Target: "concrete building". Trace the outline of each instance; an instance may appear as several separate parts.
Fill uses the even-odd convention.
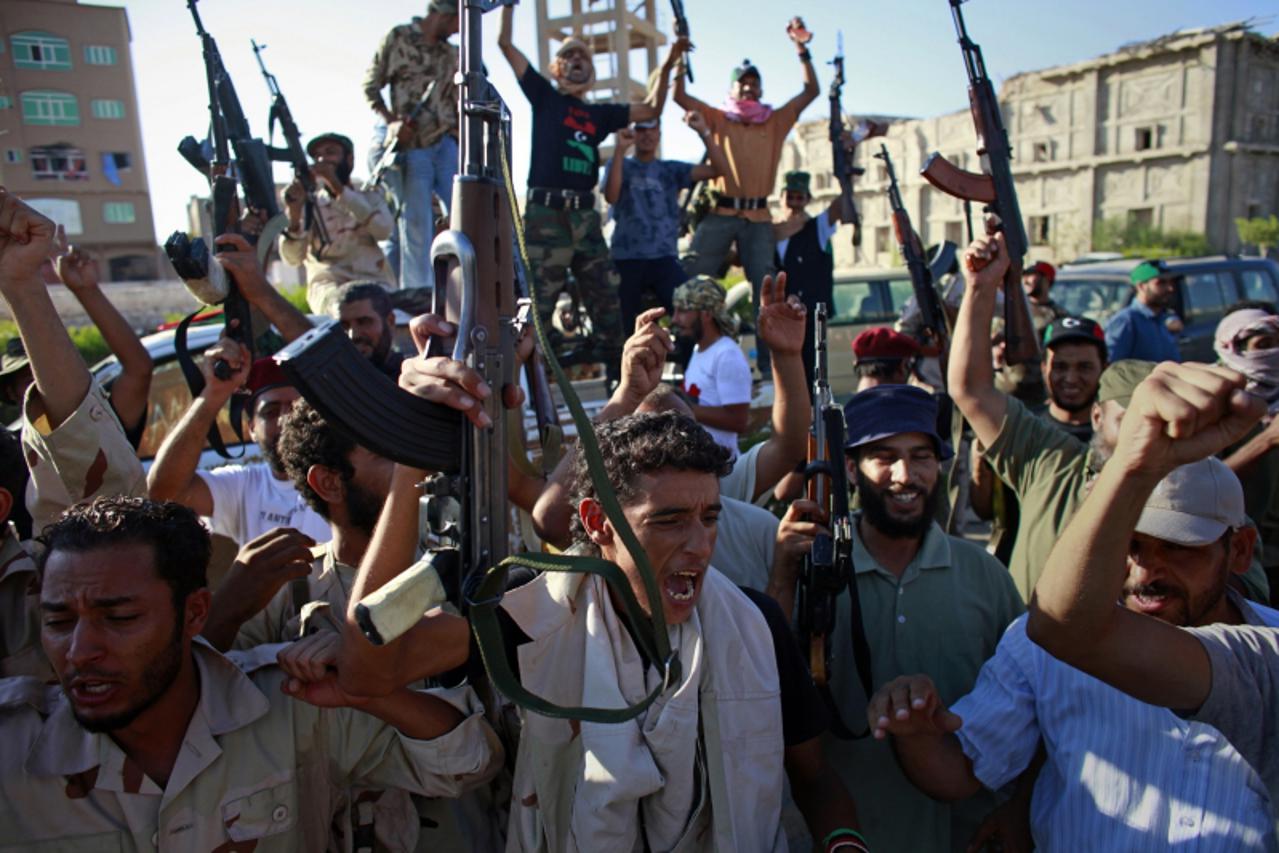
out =
[[[1234,219],[1279,213],[1279,39],[1263,37],[1239,22],[1213,28],[1178,32],[1079,63],[1015,75],[1005,82],[999,95],[1013,150],[1014,176],[1034,260],[1068,261],[1092,249],[1093,229],[1101,219],[1131,220],[1165,229],[1203,232],[1214,251],[1240,251]],[[966,110],[933,118],[894,121],[885,139],[913,222],[926,244],[948,239],[962,244],[966,239],[962,203],[933,189],[918,174],[929,153],[938,151],[964,169],[978,169],[973,123]],[[885,169],[871,155],[879,150],[879,138],[858,148],[857,163],[868,171],[854,185],[864,224],[863,244],[856,257],[845,230],[835,239],[837,267],[884,268],[897,263],[887,206]],[[782,157],[783,170],[800,167],[814,173],[814,210],[829,202],[837,190],[830,178],[831,159],[825,121],[797,126]],[[965,82],[956,78],[957,99]]]
[[[81,4],[68,0],[5,0],[0,5],[0,158],[6,187],[64,226],[70,240],[86,248],[97,259],[104,281],[156,279],[158,265],[130,49],[131,36],[125,9]]]

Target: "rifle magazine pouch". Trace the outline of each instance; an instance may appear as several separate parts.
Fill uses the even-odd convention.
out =
[[[445,602],[446,596],[439,574],[433,564],[432,554],[398,574],[394,579],[360,601],[356,606],[356,619],[362,632],[375,646],[389,643],[405,633],[420,621],[426,611]]]
[[[343,332],[338,321],[329,321],[292,342],[273,356],[302,395],[328,421],[360,445],[395,462],[423,470],[452,474],[459,472],[462,459],[463,418],[459,411],[423,399],[402,389],[359,352]]]

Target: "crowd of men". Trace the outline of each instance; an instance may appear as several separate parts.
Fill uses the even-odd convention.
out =
[[[940,370],[906,324],[864,331],[851,346],[859,386],[843,406],[843,471],[858,508],[839,519],[803,488],[813,419],[814,313],[831,298],[838,204],[810,216],[810,175],[785,174],[778,220],[769,211],[783,139],[819,88],[802,20],[786,27],[804,70],[805,89],[777,110],[762,102],[761,70],[748,60],[732,70],[722,107],[693,98],[681,69],[689,42],[677,39],[643,103],[586,102],[595,69],[586,43],[564,41],[545,79],[511,41],[512,6],[503,7],[499,43],[534,111],[525,225],[537,305],[548,325],[569,282],[611,394],[594,422],[602,480],[573,445],[549,474],[511,476],[510,509],[526,515],[540,549],[597,556],[618,566],[645,614],[660,605],[681,672],[666,684],[630,613],[600,576],[516,569],[496,611],[506,660],[522,687],[558,705],[617,709],[657,695],[633,720],[603,724],[519,709],[491,685],[460,599],[430,608],[402,638],[375,646],[360,627],[355,605],[425,559],[419,517],[425,472],[375,454],[306,400],[278,364],[226,335],[203,355],[202,386],[145,471],[136,450],[147,427],[150,357],[99,286],[94,266],[43,215],[0,187],[0,290],[20,330],[0,364],[0,397],[21,407],[21,430],[0,434],[0,841],[21,850],[788,850],[842,851],[1279,849],[1279,613],[1268,605],[1279,570],[1276,473],[1279,439],[1279,309],[1263,302],[1234,305],[1215,333],[1216,364],[1180,364],[1168,309],[1176,278],[1157,260],[1133,268],[1134,301],[1105,325],[1066,314],[1051,298],[1055,268],[1036,262],[1022,279],[1044,355],[1038,363],[1005,366],[995,309],[1010,262],[1001,232],[973,240],[957,264],[963,291]],[[309,144],[326,242],[306,230],[301,182],[287,188],[280,257],[306,267],[310,307],[339,321],[363,357],[413,395],[463,411],[477,429],[490,425],[477,400],[521,401],[427,344],[456,330],[435,314],[413,318],[417,356],[396,351],[394,290],[432,288],[428,246],[457,167],[455,0],[432,0],[426,16],[389,32],[364,80],[382,145],[397,154],[383,188],[357,186],[350,138],[327,132]],[[800,642],[807,563],[819,538],[848,523],[852,573],[836,594],[828,660]],[[287,344],[313,327],[267,280],[254,245],[231,233],[216,260]],[[82,362],[47,292],[50,276],[74,291],[119,359],[121,372],[107,391]],[[743,442],[758,393],[719,274],[734,258],[749,278],[768,422],[762,441]],[[234,398],[263,461],[202,469],[201,453]],[[672,74],[675,100],[707,146],[703,164],[659,160],[660,122]],[[679,191],[713,180],[719,195],[681,256]],[[967,510],[992,523],[989,544],[964,536]],[[594,194],[598,183],[617,223],[606,245]],[[238,549],[227,567],[212,559],[214,534]],[[664,380],[682,342],[692,348],[676,382]],[[615,498],[643,555],[605,510]],[[611,134],[616,147],[601,178],[598,147]]]

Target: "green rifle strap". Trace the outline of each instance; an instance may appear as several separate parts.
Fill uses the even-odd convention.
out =
[[[522,415],[519,409],[506,409],[508,455],[521,474],[532,479],[542,479],[543,473],[532,462],[528,456],[528,451],[524,442],[524,428]]]
[[[586,461],[597,496],[607,517],[635,562],[643,583],[650,612],[648,620],[644,618],[628,582],[619,568],[601,559],[562,555],[549,562],[544,554],[537,562],[525,556],[518,559],[533,568],[554,564],[559,571],[570,570],[601,574],[633,618],[632,624],[639,644],[660,669],[664,686],[677,684],[681,677],[680,661],[670,648],[659,588],[646,555],[627,521],[604,471],[602,457],[592,424],[547,339],[536,304],[536,287],[530,282],[531,313],[536,339],[551,368],[575,423],[583,456]],[[480,611],[478,621],[472,622],[477,642],[489,652],[482,652],[486,666],[502,658],[499,628],[495,617],[484,609],[485,602],[492,598],[494,607],[500,598],[513,557],[486,572],[480,587],[490,591],[486,596],[474,590],[468,597],[471,601],[471,612]],[[559,715],[587,719],[581,712],[602,713],[607,721],[632,718],[642,712],[653,699],[627,709],[559,709],[528,694],[515,679],[508,666],[499,665],[488,670],[496,688],[508,697],[537,700],[541,713],[556,711]],[[506,148],[509,140],[503,130],[498,144],[502,173],[516,238],[516,261],[527,268],[527,255],[519,206],[514,194]]]
[[[469,617],[485,668],[495,687],[506,697],[521,707],[548,717],[607,724],[621,723],[638,716],[679,679],[678,666],[671,656],[660,658],[649,634],[641,629],[649,623],[633,595],[621,596],[627,620],[634,629],[633,635],[642,653],[659,668],[664,678],[637,704],[621,708],[576,707],[555,705],[525,689],[511,669],[496,612],[504,592],[510,566],[522,566],[542,572],[562,572],[600,575],[614,589],[630,589],[627,579],[618,565],[596,557],[561,554],[543,554],[535,556],[525,554],[509,557],[487,572],[478,587],[469,593],[471,600]]]

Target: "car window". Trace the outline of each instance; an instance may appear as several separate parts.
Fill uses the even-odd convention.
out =
[[[149,399],[150,409],[147,426],[138,450],[139,457],[145,460],[153,458],[166,437],[190,407],[192,396],[175,357],[156,364],[152,378]],[[223,440],[229,448],[239,442],[230,428],[229,407],[224,406],[218,415],[218,423]]]
[[[1126,304],[1131,293],[1131,286],[1127,281],[1114,279],[1081,279],[1072,278],[1059,280],[1052,286],[1051,297],[1068,315],[1087,317],[1102,324]]]
[[[1264,270],[1256,270],[1246,269],[1239,271],[1243,287],[1243,298],[1253,300],[1261,300],[1271,302],[1279,302],[1279,289],[1270,274]]]
[[[895,315],[900,316],[903,308],[908,300],[913,298],[914,292],[912,282],[908,279],[896,279],[888,282],[892,306],[892,310]]]
[[[1181,293],[1186,322],[1214,321],[1222,315],[1226,306],[1234,301],[1232,284],[1225,273],[1213,273],[1188,274],[1182,277]]]
[[[883,323],[895,321],[899,311],[885,301],[889,291],[878,281],[845,281],[835,283],[833,290],[834,313],[831,319],[834,323],[844,324]]]

